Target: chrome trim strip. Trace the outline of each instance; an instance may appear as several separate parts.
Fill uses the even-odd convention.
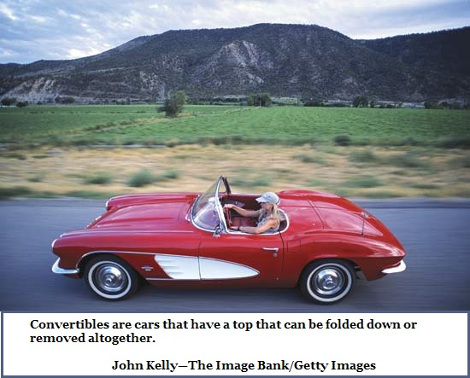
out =
[[[170,281],[174,282],[175,280],[171,278],[145,278],[146,281]],[[192,280],[194,281],[201,281],[198,279],[196,280]],[[191,280],[187,280],[190,281],[191,281]]]
[[[92,233],[117,233],[121,234],[130,233],[151,233],[149,234],[155,233],[157,234],[162,233],[192,233],[195,231],[185,230],[108,230],[98,227],[90,229],[86,229],[82,231],[74,231],[63,234],[60,236],[76,235]]]
[[[60,258],[58,258],[52,267],[52,272],[58,274],[75,274],[79,273],[79,269],[64,269],[59,267],[59,264]]]
[[[284,220],[286,223],[286,225],[284,229],[278,232],[274,233],[275,234],[279,234],[283,233],[289,229],[290,225],[289,217],[287,215],[286,211],[282,210],[284,209],[279,209],[279,211],[283,214],[284,218]]]
[[[390,268],[385,268],[387,269],[382,270],[382,273],[387,274],[399,273],[405,271],[406,269],[406,265],[404,261],[402,260],[398,266]]]
[[[144,255],[150,255],[152,256],[156,254],[152,252],[148,252],[128,251],[121,251],[117,250],[113,251],[109,250],[98,250],[96,251],[92,251],[85,254],[81,256],[80,260],[77,263],[77,271],[79,270],[78,267],[80,263],[85,257],[96,254],[125,254]]]
[[[95,250],[97,251],[92,251],[87,253],[83,255],[82,256],[80,260],[81,260],[85,257],[94,254],[102,253],[111,254],[128,254],[147,255],[155,255],[155,253],[153,252],[147,252],[129,251],[125,251],[113,250],[115,251],[109,250]]]

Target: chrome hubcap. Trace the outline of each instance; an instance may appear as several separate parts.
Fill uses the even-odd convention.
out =
[[[94,276],[94,280],[98,287],[105,291],[110,292],[116,293],[121,291],[127,286],[128,280],[127,276],[120,266],[111,263],[107,263],[97,267]]]
[[[341,271],[334,268],[326,267],[315,274],[312,281],[313,289],[318,293],[322,295],[333,295],[340,291],[343,286],[345,281],[344,276]]]

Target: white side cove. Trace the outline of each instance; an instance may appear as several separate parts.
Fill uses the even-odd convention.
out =
[[[199,266],[201,279],[232,279],[253,277],[258,275],[260,273],[258,271],[250,267],[241,264],[220,260],[209,258],[199,257]]]
[[[228,279],[234,279],[247,278],[256,276],[260,273],[251,267],[240,264],[227,261],[203,257],[183,256],[179,256],[163,254],[156,254],[155,259],[168,276],[173,279],[182,280],[205,280]]]
[[[198,257],[186,256],[180,256],[161,254],[156,254],[155,257],[156,262],[158,263],[168,276],[174,279],[185,280],[200,280]]]

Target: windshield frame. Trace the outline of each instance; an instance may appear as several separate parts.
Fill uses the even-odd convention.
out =
[[[193,205],[190,213],[191,215],[191,221],[196,228],[206,231],[215,232],[219,229],[227,231],[227,227],[220,199],[220,191],[223,184],[225,191],[224,193],[230,194],[230,190],[226,178],[222,176],[220,176],[217,181],[212,184],[206,191],[197,197]],[[204,215],[204,212],[210,212],[214,212],[217,218],[212,222],[213,224],[204,223],[200,218]]]

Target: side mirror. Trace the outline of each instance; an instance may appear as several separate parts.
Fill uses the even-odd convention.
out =
[[[213,237],[217,238],[221,236],[220,235],[222,232],[222,228],[219,226],[217,226],[214,231],[213,236]]]

